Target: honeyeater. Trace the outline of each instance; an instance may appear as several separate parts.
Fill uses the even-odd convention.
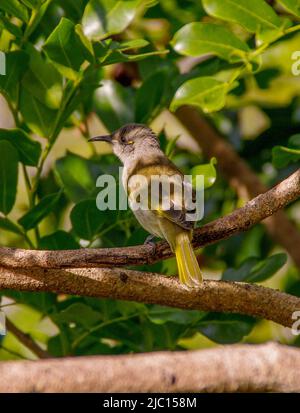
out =
[[[178,169],[167,157],[161,149],[158,138],[149,127],[139,124],[127,124],[109,135],[92,137],[89,141],[103,141],[111,144],[114,154],[120,159],[124,166],[122,174],[122,184],[129,198],[129,203],[138,221],[152,236],[166,239],[176,257],[180,281],[190,287],[202,282],[202,274],[192,247],[191,242],[195,222],[187,219],[188,208],[184,200],[184,191],[175,191],[177,187],[186,185],[183,175]],[[151,179],[155,182],[159,177],[163,177],[162,182],[170,182],[170,190],[167,194],[171,198],[169,203],[165,204],[165,195],[159,185],[159,194],[154,194],[155,185],[151,183]],[[143,195],[142,184],[147,191],[146,206],[141,202],[136,204],[134,209],[130,200],[137,191]]]

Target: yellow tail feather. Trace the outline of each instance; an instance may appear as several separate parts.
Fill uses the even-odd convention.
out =
[[[202,274],[200,269],[194,252],[189,238],[189,234],[185,232],[182,232],[176,236],[175,251],[179,274],[179,278],[181,282],[189,286],[199,285],[203,279]]]

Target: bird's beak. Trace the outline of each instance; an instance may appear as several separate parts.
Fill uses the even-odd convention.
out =
[[[110,143],[112,143],[112,135],[106,135],[102,136],[98,136],[90,138],[88,141],[100,141]]]

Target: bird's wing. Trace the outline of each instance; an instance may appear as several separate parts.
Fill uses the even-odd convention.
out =
[[[155,209],[156,213],[160,216],[165,218],[173,222],[183,228],[187,230],[192,230],[195,225],[195,221],[189,219],[195,212],[195,208],[193,203],[189,208],[188,191],[184,192],[184,188],[187,187],[190,192],[191,197],[190,201],[195,202],[195,193],[190,184],[182,182],[177,184],[175,184],[173,192],[171,192],[170,197],[170,205],[167,204],[167,208],[165,207],[164,202],[164,195],[160,196],[159,203]],[[178,189],[181,185],[180,191],[176,193],[176,188]],[[184,198],[184,193],[185,195],[185,201]]]

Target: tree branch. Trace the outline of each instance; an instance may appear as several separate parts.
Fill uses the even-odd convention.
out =
[[[230,313],[238,313],[271,320],[287,327],[291,327],[294,322],[292,318],[293,313],[300,310],[300,298],[268,288],[252,284],[236,282],[214,281],[205,281],[197,288],[187,288],[178,282],[177,278],[167,277],[157,274],[115,268],[111,269],[104,268],[61,270],[63,269],[8,269],[0,267],[0,289],[12,289],[20,291],[43,291],[84,296],[103,297],[154,304],[158,304],[177,308]]]
[[[184,106],[176,111],[176,116],[193,137],[200,146],[204,154],[209,158],[216,157],[218,161],[218,166],[224,176],[228,179],[231,186],[249,199],[255,197],[259,194],[267,191],[267,188],[244,160],[237,154],[233,148],[208,122],[205,118],[201,117],[198,111],[192,107]],[[295,226],[286,216],[283,211],[278,213],[267,219],[263,222],[268,232],[274,240],[284,247],[293,259],[296,265],[300,268],[300,235]]]
[[[7,248],[0,248],[0,261],[1,265],[9,268],[30,268],[34,267],[47,268],[71,268],[105,266],[123,266],[128,265],[151,264],[172,256],[169,246],[164,240],[156,244],[155,249],[148,245],[120,248],[110,248],[71,250],[47,251],[42,251]],[[194,247],[201,247],[227,238],[242,231],[246,231],[253,226],[276,212],[296,199],[300,196],[300,168],[297,171],[273,188],[266,192],[261,194],[230,214],[209,223],[200,228],[195,231],[193,241]],[[298,250],[294,257],[299,254],[299,243],[293,247]]]
[[[27,334],[22,331],[13,323],[7,318],[6,319],[6,328],[26,347],[34,354],[41,359],[50,357],[50,355],[44,350],[31,338],[29,334]]]
[[[300,392],[300,350],[273,343],[260,345],[231,345],[210,349],[185,352],[161,352],[115,356],[97,356],[44,360],[32,362],[28,361],[4,362],[0,364],[0,373],[1,379],[0,392],[101,392],[105,393],[118,392],[292,392]]]

